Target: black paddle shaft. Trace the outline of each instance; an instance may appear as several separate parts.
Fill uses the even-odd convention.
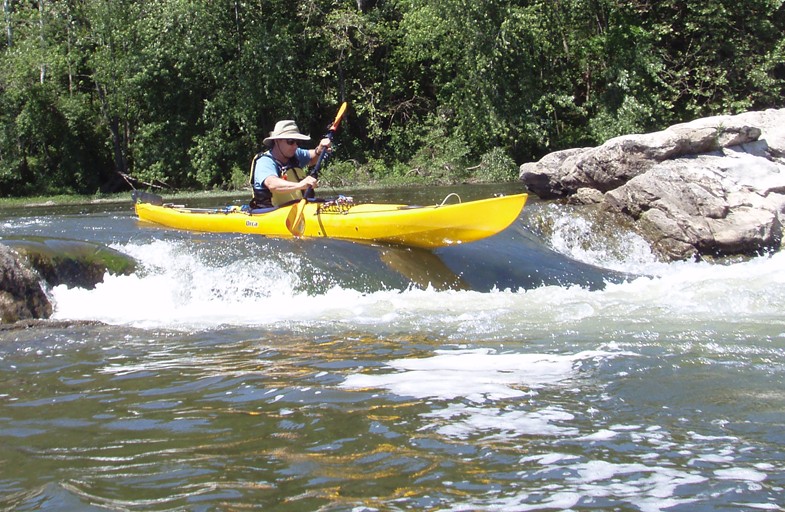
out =
[[[328,129],[328,131],[324,138],[328,138],[332,144],[334,135],[346,110],[347,103],[344,101],[335,119]],[[308,174],[318,179],[318,173],[323,163],[329,156],[327,148],[324,148],[319,157],[315,166]],[[304,198],[311,198],[315,197],[315,193],[313,187],[309,187],[304,194]]]

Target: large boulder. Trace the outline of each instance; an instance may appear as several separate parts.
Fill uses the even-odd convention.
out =
[[[26,236],[28,237],[6,238],[2,241],[13,248],[24,260],[27,265],[35,270],[49,286],[65,285],[69,287],[77,287],[91,289],[101,282],[105,274],[128,275],[136,269],[136,263],[131,257],[98,243],[59,238]]]
[[[45,289],[50,286],[65,285],[71,287],[94,288],[103,278],[107,272],[114,274],[129,274],[135,270],[136,262],[128,256],[100,244],[55,238],[31,237],[10,238],[6,237],[0,245],[0,323],[10,323],[33,319],[46,319],[52,315],[52,305],[47,296]]]
[[[10,323],[28,319],[41,318],[48,318],[52,313],[52,306],[42,287],[40,277],[32,270],[20,264],[17,260],[18,256],[7,246],[0,244],[0,323]]]
[[[668,259],[682,259],[697,255],[751,254],[764,250],[779,249],[785,220],[785,109],[747,113],[735,116],[718,116],[673,126],[661,132],[617,137],[596,148],[571,149],[550,154],[538,162],[521,165],[521,178],[532,192],[544,198],[570,197],[578,202],[598,202],[611,211],[623,213],[633,219],[639,232],[647,237],[656,251]]]

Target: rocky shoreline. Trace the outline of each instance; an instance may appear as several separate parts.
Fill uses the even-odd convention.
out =
[[[616,137],[597,147],[570,149],[549,154],[537,162],[525,163],[520,168],[520,178],[531,192],[544,199],[565,199],[572,203],[600,205],[611,223],[618,214],[632,221],[633,228],[650,243],[654,251],[667,260],[736,255],[751,255],[780,249],[785,218],[785,108],[727,116],[716,116],[673,126],[660,132]]]

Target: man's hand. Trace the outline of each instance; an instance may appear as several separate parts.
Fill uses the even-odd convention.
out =
[[[332,150],[332,142],[329,138],[325,137],[319,143],[315,151],[316,151],[316,155],[321,155],[322,151],[327,150],[329,152],[333,151]]]
[[[309,175],[302,179],[299,183],[299,190],[306,190],[309,188],[317,188],[318,184],[318,180],[314,177]]]

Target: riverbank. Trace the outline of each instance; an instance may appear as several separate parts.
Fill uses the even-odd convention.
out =
[[[13,198],[0,198],[0,210],[17,208],[51,206],[93,204],[117,204],[130,202],[131,191],[125,191],[120,193],[94,196],[74,195],[41,196]],[[231,198],[247,195],[249,191],[185,191],[181,192],[157,193],[167,200],[194,198],[220,198],[224,197]]]
[[[320,186],[316,192],[327,196],[358,191],[409,189],[419,189],[423,187],[447,187],[468,184],[483,186],[501,185],[505,186],[519,182],[516,175],[510,175],[510,179],[503,181],[484,180],[474,177],[469,180],[455,180],[451,182],[444,182],[424,176],[416,178],[404,179],[394,177],[380,180],[359,179],[348,186],[336,184],[327,175],[320,180]],[[49,206],[91,204],[118,204],[130,201],[132,189],[118,193],[94,195],[68,195],[0,198],[0,209]],[[147,190],[161,196],[166,201],[177,201],[227,198],[232,199],[250,198],[252,194],[250,187],[232,190],[181,190],[177,191],[155,190]]]

